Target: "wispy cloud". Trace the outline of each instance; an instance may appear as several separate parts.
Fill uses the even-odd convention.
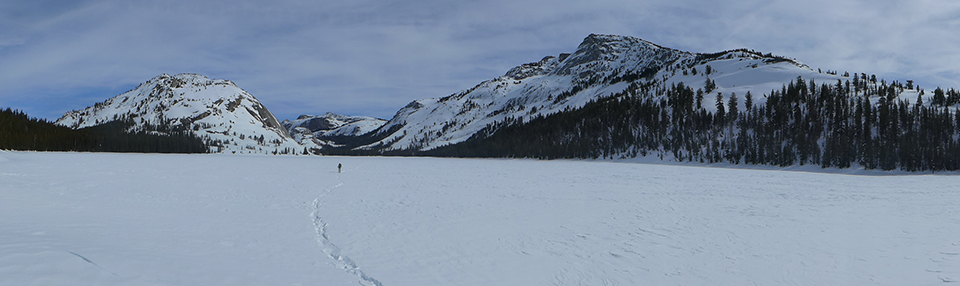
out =
[[[690,0],[666,1],[504,1],[292,1],[8,1],[0,4],[0,105],[24,109],[33,115],[54,118],[71,109],[81,108],[117,94],[161,73],[197,72],[216,78],[228,78],[255,95],[283,119],[306,113],[336,112],[387,117],[411,100],[451,94],[502,74],[511,67],[550,55],[573,51],[582,38],[593,32],[636,36],[667,46],[701,53],[743,47],[790,56],[822,69],[874,73],[892,79],[913,79],[924,85],[960,86],[960,70],[951,64],[959,61],[960,31],[960,3],[941,1],[738,1],[734,2]]]

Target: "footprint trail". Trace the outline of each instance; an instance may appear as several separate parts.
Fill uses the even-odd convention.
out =
[[[382,286],[381,282],[363,272],[357,264],[350,258],[342,254],[341,249],[330,240],[326,233],[326,224],[320,215],[320,209],[322,205],[322,200],[324,196],[330,193],[335,189],[340,187],[344,184],[338,173],[338,184],[322,191],[319,197],[314,200],[314,209],[311,215],[317,236],[317,242],[320,247],[322,252],[327,255],[328,258],[332,259],[335,266],[345,271],[358,277],[360,285],[369,286]]]

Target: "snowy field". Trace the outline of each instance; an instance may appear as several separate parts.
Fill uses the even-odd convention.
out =
[[[960,175],[883,175],[879,171],[859,175],[609,162],[348,157],[301,157],[0,152],[0,285],[579,285],[940,285],[960,279]],[[345,170],[338,175],[335,165],[342,162]]]

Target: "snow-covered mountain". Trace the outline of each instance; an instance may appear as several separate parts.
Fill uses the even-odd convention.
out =
[[[336,146],[336,144],[328,140],[320,139],[324,137],[355,136],[363,135],[375,130],[387,122],[386,120],[372,117],[362,116],[350,116],[332,113],[327,113],[321,116],[307,115],[301,115],[295,120],[284,120],[282,124],[296,141],[309,148],[322,148],[322,146]]]
[[[371,134],[376,141],[356,148],[364,150],[427,150],[464,141],[489,124],[503,121],[508,118],[526,119],[581,107],[592,100],[622,92],[630,88],[644,87],[655,90],[662,89],[681,82],[695,89],[704,87],[709,79],[717,84],[714,92],[722,92],[728,96],[736,93],[742,105],[744,95],[750,90],[758,98],[800,76],[822,82],[836,81],[840,76],[816,71],[798,61],[742,49],[709,54],[698,54],[667,48],[633,37],[594,34],[587,37],[573,54],[564,53],[557,56],[548,56],[539,61],[515,67],[502,76],[482,83],[472,88],[446,97],[415,100],[399,111],[392,119]],[[708,110],[711,104],[704,104]]]
[[[702,90],[707,100],[737,97],[740,110],[745,110],[748,91],[757,105],[765,104],[767,95],[799,78],[824,83],[838,83],[852,79],[846,75],[815,70],[793,59],[742,49],[711,53],[694,53],[668,48],[635,37],[593,34],[586,37],[574,52],[545,57],[540,61],[521,65],[511,69],[502,76],[481,83],[474,87],[445,97],[416,100],[403,107],[389,120],[366,117],[346,116],[330,113],[319,116],[304,115],[297,119],[280,122],[254,97],[228,80],[213,80],[197,74],[161,75],[128,92],[86,109],[67,113],[56,124],[77,128],[95,125],[119,119],[131,119],[137,123],[134,129],[161,132],[168,130],[189,130],[220,145],[215,151],[234,153],[301,153],[307,150],[334,147],[329,154],[374,154],[387,151],[425,151],[466,141],[489,126],[506,122],[525,123],[532,119],[579,109],[592,102],[615,95],[643,93],[655,100],[669,101],[665,91],[681,84],[694,90]],[[877,80],[871,79],[871,87],[855,88],[855,95],[872,98],[879,96]],[[920,89],[899,87],[897,96],[922,97]],[[715,105],[708,102],[701,105],[706,112],[717,112]],[[860,83],[867,81],[862,73]]]
[[[202,75],[185,73],[172,76],[165,74],[156,77],[127,92],[82,110],[69,111],[56,124],[73,128],[83,128],[121,119],[129,119],[135,123],[131,131],[163,132],[167,130],[191,130],[196,135],[206,139],[218,146],[211,147],[211,151],[215,152],[245,154],[251,153],[272,154],[303,152],[303,147],[295,141],[272,113],[252,95],[228,80],[218,79],[211,79]]]

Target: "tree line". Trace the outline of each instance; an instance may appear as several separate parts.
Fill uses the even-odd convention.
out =
[[[48,122],[43,119],[32,118],[22,111],[6,108],[0,112],[0,149],[13,150],[54,151],[163,153],[208,153],[208,143],[185,130],[177,131],[170,131],[161,126],[147,126],[140,131],[131,133],[126,132],[135,124],[133,120],[123,118],[95,126],[79,129],[73,129]],[[162,130],[170,132],[149,132]]]

